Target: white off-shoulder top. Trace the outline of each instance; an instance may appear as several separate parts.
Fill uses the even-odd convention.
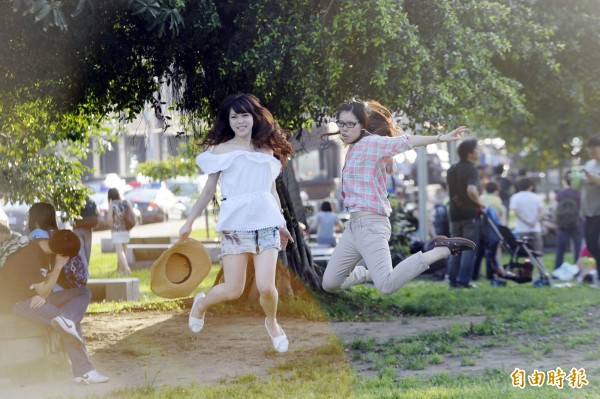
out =
[[[221,204],[216,231],[250,231],[273,227],[279,227],[285,225],[285,220],[275,199],[271,192],[273,182],[279,174],[281,169],[281,163],[274,156],[259,152],[253,152],[238,150],[222,154],[214,154],[209,150],[197,155],[196,162],[203,172],[209,174],[221,172],[219,182],[223,200]]]

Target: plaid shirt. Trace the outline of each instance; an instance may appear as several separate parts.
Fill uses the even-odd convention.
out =
[[[387,137],[375,135],[363,137],[358,143],[352,145],[346,155],[345,163],[342,173],[342,195],[345,208],[349,211],[368,211],[387,216],[391,215],[391,206],[387,198],[386,181],[386,173],[390,174],[396,169],[393,160],[393,155],[410,150],[414,147],[408,142],[408,135],[393,137]]]

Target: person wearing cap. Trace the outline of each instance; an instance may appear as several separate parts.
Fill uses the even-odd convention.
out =
[[[98,373],[91,363],[84,345],[80,322],[84,316],[91,298],[91,292],[85,287],[57,291],[53,291],[61,271],[69,259],[78,254],[80,247],[80,241],[76,234],[69,230],[58,230],[50,239],[35,239],[9,256],[5,264],[0,270],[0,313],[16,315],[53,328],[60,334],[62,342],[70,358],[75,382],[88,384],[107,382],[108,378]]]
[[[600,276],[600,245],[599,241],[600,237],[600,135],[596,135],[591,137],[587,144],[586,149],[590,159],[585,165],[583,170],[584,174],[582,181],[581,213],[585,219],[584,228],[584,238],[588,249],[595,259],[597,270]],[[600,285],[597,283],[592,286],[600,289]]]
[[[196,334],[204,327],[204,315],[207,308],[224,301],[237,299],[242,295],[245,286],[247,262],[251,256],[255,270],[255,280],[260,296],[260,303],[266,315],[265,326],[276,352],[287,352],[289,343],[286,334],[276,320],[278,294],[275,284],[276,266],[279,252],[292,239],[282,214],[280,201],[276,190],[275,181],[292,150],[285,134],[268,110],[251,94],[229,95],[221,104],[213,127],[207,134],[201,146],[210,148],[199,155],[196,160],[201,170],[209,176],[206,184],[179,233],[182,240],[188,239],[194,221],[204,210],[215,194],[219,182],[222,198],[216,229],[221,235],[221,252],[224,277],[224,282],[213,287],[206,295],[199,293],[194,299],[188,322],[189,329]]]

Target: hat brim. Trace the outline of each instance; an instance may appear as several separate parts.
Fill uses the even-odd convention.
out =
[[[151,267],[151,289],[154,294],[166,298],[177,298],[189,296],[208,274],[212,265],[211,258],[202,244],[196,240],[189,238],[183,241],[179,241],[174,244],[168,249],[155,261]]]

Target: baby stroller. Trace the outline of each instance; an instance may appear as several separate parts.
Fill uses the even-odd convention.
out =
[[[485,211],[483,217],[485,225],[485,229],[488,229],[500,239],[502,247],[511,255],[508,264],[504,265],[505,272],[503,277],[508,280],[514,281],[518,283],[527,283],[533,281],[533,272],[534,268],[538,270],[540,278],[541,284],[551,286],[552,282],[549,274],[542,263],[539,258],[543,254],[532,249],[526,241],[518,239],[514,236],[511,230],[506,226],[495,223]]]

